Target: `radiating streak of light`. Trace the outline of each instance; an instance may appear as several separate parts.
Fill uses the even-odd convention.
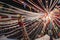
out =
[[[38,27],[37,30],[35,30],[35,32],[33,33],[34,35],[32,35],[32,37],[35,35],[36,32],[39,32],[37,31],[38,30],[38,28],[41,29],[39,28],[40,26],[38,25]],[[40,30],[39,30],[40,31]],[[32,34],[32,33],[31,33]]]
[[[9,28],[2,29],[2,30],[6,30],[11,28],[14,28],[14,26],[13,27],[9,27]],[[19,27],[19,25],[16,25],[16,27]],[[32,23],[29,23],[28,25]],[[25,26],[27,26],[26,24]],[[1,30],[0,30],[1,31]]]
[[[60,11],[60,6],[55,6],[59,11]]]
[[[0,24],[10,24],[18,22],[17,20],[11,20],[13,21],[4,22],[0,22]]]
[[[12,16],[16,17],[18,15],[13,15],[4,13],[0,13],[0,15]]]
[[[56,21],[58,25],[60,25],[60,21],[56,20],[54,21]]]
[[[33,15],[32,16],[36,14],[37,15],[35,12],[34,14],[31,11],[30,13],[32,13]],[[26,14],[26,15],[31,15],[31,14]],[[16,15],[11,15],[11,16],[16,16]],[[8,14],[5,14],[6,15],[8,16]],[[18,12],[21,13],[21,12]],[[16,11],[15,11],[16,12]],[[25,13],[24,14],[25,14]],[[4,15],[4,14],[3,14]],[[10,16],[10,15],[9,16]]]
[[[13,23],[13,24],[6,25],[2,25],[0,26],[6,28],[7,26],[7,28],[15,25],[16,27],[17,23]]]
[[[4,3],[4,4],[5,4],[11,7],[12,8],[16,9],[18,11],[25,12],[23,13],[28,13],[30,12],[17,8],[12,6],[8,4]],[[4,2],[0,2],[1,3],[2,3]],[[17,11],[17,13],[18,13],[18,12]]]
[[[15,24],[17,23],[12,24],[14,25],[11,24],[12,25],[1,26],[7,28],[5,27],[11,26],[7,29],[11,28],[11,27],[12,26],[15,25],[17,27],[18,26],[20,25],[16,25]],[[31,21],[29,24],[25,24],[25,26],[27,26],[32,23]],[[15,28],[13,26],[12,28]],[[34,22],[36,21],[32,21]],[[3,28],[3,30],[4,30],[4,29]]]
[[[49,19],[46,23],[42,22],[43,23],[43,27],[42,31],[45,31],[45,29],[48,23],[49,23]]]
[[[38,26],[38,23],[36,24],[35,25],[33,28],[36,26]],[[41,25],[41,22],[40,23]]]
[[[51,11],[53,7],[57,4],[58,0],[55,0],[52,5],[50,9],[50,11]]]
[[[49,7],[49,10],[52,4],[53,0],[51,0]]]
[[[60,24],[60,21],[59,20],[60,18],[59,17],[60,17],[60,15],[53,12],[54,14],[53,17],[51,17],[51,19],[48,20],[48,19],[47,20],[45,19],[43,20],[43,18],[42,17],[45,17],[45,11],[50,14],[50,12],[54,6],[56,6],[57,3],[58,2],[58,0],[55,0],[52,5],[52,3],[53,0],[51,0],[49,7],[51,7],[49,8],[49,11],[47,10],[47,8],[45,8],[44,4],[42,3],[42,0],[38,0],[38,2],[40,2],[40,4],[43,7],[43,9],[38,6],[35,5],[35,3],[33,2],[33,0],[27,0],[30,4],[28,5],[28,3],[27,4],[28,7],[31,4],[31,7],[33,6],[34,8],[37,8],[35,10],[39,9],[38,10],[41,10],[44,11],[44,13],[39,12],[39,13],[35,13],[35,12],[29,12],[29,11],[25,11],[25,10],[20,9],[13,6],[12,6],[8,4],[1,2],[0,3],[5,4],[10,7],[10,9],[9,8],[4,8],[5,10],[1,12],[5,12],[5,13],[1,13],[2,15],[6,15],[6,16],[12,15],[13,16],[13,13],[17,13],[17,14],[26,14],[21,16],[26,16],[27,19],[30,18],[29,21],[31,18],[35,18],[36,19],[38,18],[39,19],[39,16],[43,20],[42,22],[44,24],[42,30],[45,30],[46,27],[47,25],[50,25],[50,21],[52,23],[53,27],[55,27],[55,24],[57,24],[60,27],[59,23]],[[25,25],[27,30],[28,29],[27,32],[30,31],[28,34],[30,34],[37,29],[38,29],[40,24],[39,24],[40,22],[37,23],[36,21],[36,24],[31,22],[31,23]],[[17,33],[21,32],[19,30],[21,30],[20,27],[19,27],[17,25],[15,27],[18,27],[18,28],[16,28],[15,30],[8,32],[6,34],[8,34],[7,37],[9,36],[15,35]],[[9,24],[13,24],[13,23],[15,24],[15,23],[19,21],[17,19],[16,22],[15,22],[15,20],[14,21],[13,20],[7,21],[7,24],[8,24],[8,22],[9,22]],[[11,12],[8,11],[12,11],[12,14],[9,14],[7,15],[7,12],[11,13]],[[14,26],[11,25],[12,27],[7,28],[5,30],[10,28],[14,28]],[[2,24],[6,24],[5,22],[1,22]],[[18,1],[18,2],[24,2],[24,1]],[[27,26],[31,24],[31,26],[29,26],[29,28]],[[14,15],[15,17],[17,17],[17,15],[16,16]],[[46,7],[47,7],[47,4],[46,4]],[[35,21],[32,20],[32,21],[35,22]],[[9,35],[9,33],[12,33]],[[38,32],[36,31],[35,33]],[[37,18],[35,18],[36,16]],[[59,18],[58,20],[57,18]],[[46,20],[46,22],[44,22]],[[12,23],[10,23],[11,21]],[[37,26],[36,24],[38,24]],[[59,13],[57,12],[57,13]],[[53,22],[53,21],[55,21]],[[34,24],[32,25],[32,24]],[[31,31],[31,30],[33,30]],[[15,32],[13,33],[13,32]],[[35,35],[35,34],[33,36]],[[44,9],[44,10],[43,10]],[[44,15],[43,14],[44,14]],[[27,15],[27,16],[26,15]],[[57,15],[57,16],[56,15]],[[51,20],[52,19],[52,20]],[[13,21],[13,22],[12,22]],[[54,23],[55,22],[55,23]],[[49,23],[49,24],[48,24]],[[34,25],[34,26],[33,25]],[[36,26],[35,25],[36,25]]]
[[[26,12],[26,11],[25,10],[25,12]]]
[[[9,28],[5,28],[1,30],[12,28],[17,27],[19,27],[19,25],[17,25],[13,24],[15,25],[14,27],[11,23],[11,25],[6,25],[6,27],[10,26]],[[26,26],[32,23],[31,21],[30,23],[25,25]],[[2,27],[3,27],[3,26],[2,25]],[[5,27],[5,26],[4,25],[4,27]],[[11,26],[12,26],[13,27],[11,27]]]
[[[15,34],[19,32],[18,30],[18,32],[11,34],[10,35],[10,36]],[[19,29],[19,28],[18,27],[18,29]]]
[[[31,34],[37,27],[38,29],[38,25],[40,24],[36,25],[36,27],[28,34]]]
[[[56,23],[59,28],[60,26],[56,21],[56,20],[53,21]]]
[[[43,11],[41,8],[35,5],[31,2],[27,0],[28,2],[37,8]]]
[[[7,28],[1,29],[0,31],[10,29],[12,29],[20,26],[17,25],[15,26],[14,26]]]
[[[56,18],[60,19],[60,17],[55,16],[55,18]]]
[[[20,11],[26,13],[31,13],[28,11],[26,11],[15,7],[5,3],[1,2],[0,3],[5,4],[12,8],[17,9],[15,10]],[[17,11],[17,13],[18,13],[18,12]],[[32,11],[32,13],[33,13],[33,12]]]
[[[5,7],[1,8],[6,10],[5,11],[3,10],[0,11],[4,12],[15,13],[22,13],[22,12],[15,10],[11,8],[3,8]],[[13,12],[8,12],[11,11]]]
[[[23,34],[21,34],[21,35],[16,37],[17,39],[21,37]],[[22,36],[22,38],[23,38],[23,37]]]
[[[28,25],[33,24],[31,23],[36,22],[34,21],[30,23],[25,25],[25,27]]]
[[[0,21],[9,20],[11,20],[11,18],[3,18],[5,19],[0,19]]]
[[[32,4],[36,6],[42,11],[45,11],[37,5],[31,0],[30,0]]]
[[[28,7],[30,7],[36,11],[39,12],[36,10],[38,10],[40,9],[38,9],[27,3],[26,3]],[[20,3],[24,4],[24,2],[22,1],[17,2],[16,0],[14,0],[14,1],[20,4]],[[40,10],[40,11],[41,11],[42,10]]]
[[[38,0],[39,3],[43,8],[46,12],[47,13],[48,13],[46,8],[44,6],[42,2],[42,0]]]
[[[60,22],[60,19],[59,21],[56,17],[55,20],[58,20],[56,21]]]
[[[40,26],[42,24],[41,22],[40,25],[37,25],[40,27],[38,27],[36,32],[32,36],[33,39],[33,36],[36,37],[34,36],[35,35],[38,34],[37,32],[41,30],[38,29],[42,28]]]
[[[9,32],[3,34],[11,34],[16,31],[19,31],[17,30],[23,31],[21,30],[22,28],[23,27],[19,27]]]
[[[46,9],[48,10],[48,4],[49,0],[45,0],[46,2],[45,1],[46,5]]]
[[[11,34],[6,36],[7,37],[11,36],[18,33],[19,32],[21,31],[17,31]]]
[[[34,25],[28,26],[30,27],[26,29],[28,30],[29,28],[29,30],[37,25],[37,23],[32,24]]]
[[[9,10],[10,11],[6,10],[0,10],[0,12],[3,12],[12,13],[14,12],[12,12]]]
[[[36,26],[37,25],[38,25],[37,21],[35,25],[34,23],[32,26],[28,31],[28,33],[33,30]]]

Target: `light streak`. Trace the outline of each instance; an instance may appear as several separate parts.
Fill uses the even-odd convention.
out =
[[[45,3],[45,5],[44,4],[42,0],[37,0],[38,3],[38,5],[33,0],[12,0],[20,4],[24,5],[24,3],[26,3],[25,7],[26,6],[30,8],[31,7],[31,9],[32,9],[37,12],[32,12],[31,10],[30,11],[23,10],[5,3],[1,2],[0,3],[5,4],[10,7],[9,8],[2,7],[2,9],[5,9],[5,10],[0,10],[0,13],[1,15],[9,16],[12,17],[13,16],[13,17],[17,17],[17,15],[14,14],[15,12],[16,14],[20,14],[25,17],[25,19],[27,19],[27,20],[32,20],[32,21],[36,19],[40,19],[38,20],[39,21],[39,20],[44,20],[42,22],[43,23],[43,28],[42,28],[42,31],[45,31],[46,28],[47,28],[47,26],[50,26],[50,24],[52,24],[52,29],[54,29],[55,28],[55,23],[60,28],[60,5],[59,6],[57,4],[58,3],[58,0],[55,0],[53,1],[54,0],[48,1],[48,0],[45,0],[46,3]],[[17,19],[15,20],[8,21],[5,23],[5,21],[4,22],[0,22],[0,24],[12,24],[12,23],[16,23],[17,22]],[[31,30],[29,34],[31,34],[32,33],[32,31],[34,31],[36,28],[38,28],[39,22],[38,25],[32,31]],[[15,33],[11,34],[12,35],[19,32],[19,31],[15,32]],[[9,13],[12,13],[12,14],[9,14]],[[7,19],[4,19],[4,20],[7,20]],[[30,24],[25,25],[26,26]],[[2,12],[4,12],[3,14]],[[3,20],[2,18],[1,20]],[[14,27],[12,27],[13,29]],[[8,27],[7,29],[9,29]],[[51,2],[49,3],[49,2]],[[41,5],[39,6],[39,5]],[[48,6],[48,5],[50,5]],[[40,11],[38,12],[38,11]],[[9,17],[8,18],[9,19]],[[26,2],[27,1],[27,2]],[[46,6],[46,7],[45,6]],[[52,9],[53,9],[53,10]],[[31,24],[31,23],[30,23]],[[35,24],[34,24],[35,25]],[[17,26],[17,25],[16,25]],[[11,28],[11,27],[10,27]],[[20,29],[20,28],[19,28]],[[17,30],[17,29],[16,29]],[[13,30],[14,31],[14,30]],[[9,36],[10,36],[10,35]]]

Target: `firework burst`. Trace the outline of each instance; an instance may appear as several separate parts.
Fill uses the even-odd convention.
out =
[[[27,1],[23,0],[19,1],[20,0],[15,1],[17,0],[12,0],[20,4],[22,4],[26,7],[27,6],[28,7],[31,9],[34,9],[37,13],[38,14],[39,12],[40,16],[40,17],[43,21],[44,27],[43,31],[46,27],[46,26],[50,24],[50,22],[51,22],[53,26],[51,26],[55,28],[55,24],[59,27],[60,27],[60,23],[59,20],[60,22],[59,18],[60,20],[60,15],[59,10],[60,12],[59,6],[57,6],[57,4],[59,0],[25,0]],[[24,5],[26,4],[26,6]],[[37,12],[37,10],[38,10],[38,11]],[[41,14],[41,12],[42,12],[42,13]],[[42,16],[41,17],[41,15],[42,15]]]
[[[11,5],[1,2],[0,3],[7,5],[8,6],[8,8],[5,7],[2,7],[0,8],[1,10],[0,10],[0,14],[4,16],[7,16],[7,18],[6,19],[0,19],[0,25],[4,28],[0,30],[1,31],[9,29],[9,30],[12,29],[13,31],[10,31],[11,32],[3,33],[8,35],[7,37],[18,33],[20,33],[19,29],[20,29],[19,25],[17,24],[18,21],[17,21],[17,16],[18,14],[21,14],[24,18],[28,20],[32,20],[33,22],[36,22],[36,23],[33,24],[32,26],[35,25],[33,28],[31,27],[31,29],[27,28],[28,29],[28,35],[30,35],[33,31],[36,30],[37,28],[40,28],[40,27],[35,27],[35,26],[43,26],[42,31],[40,32],[45,33],[47,31],[47,33],[49,34],[49,32],[51,30],[52,33],[55,34],[55,33],[60,33],[58,31],[60,29],[60,6],[57,5],[59,0],[13,0],[15,2],[23,5],[25,9],[26,7],[28,7],[28,9],[30,9],[30,11],[23,10],[10,5]],[[34,19],[37,19],[39,21],[40,20],[43,20],[39,22],[34,21]],[[30,25],[32,23],[24,25],[27,26]],[[41,22],[43,25],[39,25]],[[34,12],[31,11],[33,8]],[[7,21],[7,23],[4,22]],[[3,23],[5,26],[3,26]],[[13,27],[10,27],[10,26],[13,26]],[[20,36],[16,38],[19,38]],[[4,10],[2,10],[3,8]],[[27,23],[26,21],[25,23]],[[13,25],[15,25],[14,27]],[[14,32],[15,30],[16,32]],[[14,32],[13,34],[12,32]],[[8,35],[9,33],[10,35]],[[14,13],[16,13],[14,14]],[[9,20],[11,20],[9,21]],[[37,25],[37,24],[39,24]],[[31,31],[29,32],[29,31]],[[9,27],[8,26],[9,26]],[[15,29],[14,28],[15,28]],[[14,30],[13,30],[14,29]],[[16,30],[17,30],[17,31]],[[39,30],[40,31],[40,30]],[[48,30],[48,31],[47,30]],[[37,32],[37,31],[36,31]],[[11,34],[10,33],[11,33]],[[35,34],[34,34],[35,35]],[[22,35],[21,35],[22,36]]]

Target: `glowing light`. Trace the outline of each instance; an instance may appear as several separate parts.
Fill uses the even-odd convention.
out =
[[[25,2],[27,7],[31,7],[31,9],[33,9],[35,12],[33,12],[30,10],[30,11],[23,10],[7,4],[6,5],[8,5],[9,6],[9,8],[5,8],[5,7],[3,7],[4,10],[0,10],[0,11],[2,11],[3,13],[0,13],[1,15],[6,15],[6,16],[13,16],[13,17],[17,17],[17,15],[14,14],[8,14],[4,12],[9,12],[9,13],[17,13],[17,14],[22,14],[22,16],[24,16],[26,18],[28,17],[29,20],[39,19],[40,18],[40,20],[43,20],[43,21],[41,21],[43,23],[43,28],[42,29],[43,31],[42,32],[45,32],[45,30],[48,26],[51,27],[53,29],[57,28],[55,27],[57,25],[57,27],[59,27],[60,28],[60,8],[59,8],[60,6],[56,6],[58,1],[58,0],[50,0],[50,1],[49,0],[45,0],[46,3],[45,3],[45,6],[42,0],[36,0],[37,1],[37,3],[32,0],[21,0],[19,1],[19,0],[14,0],[16,2],[23,5]],[[13,20],[13,21],[11,21],[12,23],[16,23],[17,22],[17,20]],[[7,21],[6,23],[2,23],[2,24],[12,24],[10,22],[8,23]],[[4,20],[7,20],[7,19],[4,19]],[[5,4],[4,2],[3,4]],[[39,4],[38,6],[37,4]],[[11,12],[9,12],[10,10]],[[52,26],[50,26],[52,24]],[[50,4],[48,5],[48,4]],[[39,5],[41,5],[39,6]],[[0,23],[1,24],[1,22]],[[34,30],[36,30],[34,29]],[[56,31],[54,30],[54,31]],[[9,9],[10,8],[10,9]],[[7,11],[6,10],[7,10]],[[31,12],[30,11],[31,11]],[[3,14],[4,13],[4,14]],[[18,15],[19,16],[19,15]],[[38,20],[39,21],[39,20]],[[39,23],[38,23],[39,24]],[[39,27],[40,28],[40,27]],[[51,29],[50,29],[51,30]],[[30,33],[31,33],[31,32]]]

